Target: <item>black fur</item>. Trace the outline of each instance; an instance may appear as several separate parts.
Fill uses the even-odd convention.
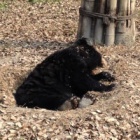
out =
[[[44,108],[48,109],[57,110],[62,104],[68,100],[69,100],[74,96],[81,98],[85,95],[87,91],[110,91],[114,88],[114,84],[109,85],[105,85],[99,82],[99,80],[104,79],[104,80],[113,81],[114,77],[109,74],[110,73],[103,72],[94,76],[91,71],[97,67],[102,67],[102,61],[101,54],[95,50],[92,45],[90,45],[87,39],[83,38],[76,41],[74,45],[68,48],[58,51],[51,55],[47,58],[40,64],[37,65],[20,87],[19,87],[14,95],[16,100],[17,105],[22,106],[33,108],[34,107]]]

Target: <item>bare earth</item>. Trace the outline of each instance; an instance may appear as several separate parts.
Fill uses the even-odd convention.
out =
[[[24,0],[14,0],[14,2],[8,2],[5,8],[0,10],[0,140],[86,140],[140,140],[140,9],[140,4],[139,0],[137,2],[137,13],[138,13],[136,22],[137,28],[137,35],[136,42],[133,46],[97,47],[102,54],[104,59],[106,60],[106,66],[102,69],[110,72],[116,76],[116,87],[114,91],[107,93],[92,93],[97,95],[97,100],[95,104],[83,109],[79,109],[61,112],[42,109],[32,109],[16,107],[13,95],[17,87],[34,67],[46,57],[57,50],[68,46],[75,40],[76,36],[78,21],[78,9],[80,5],[80,0],[65,0],[59,3],[36,4],[32,5]]]

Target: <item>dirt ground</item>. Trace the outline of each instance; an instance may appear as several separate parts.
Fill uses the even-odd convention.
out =
[[[86,140],[140,140],[140,4],[139,0],[137,2],[137,17],[136,22],[137,30],[136,43],[132,46],[97,47],[102,54],[107,63],[103,69],[110,72],[116,76],[116,86],[115,90],[108,93],[92,93],[97,95],[97,100],[95,104],[83,109],[79,109],[59,112],[60,111],[53,111],[42,109],[32,109],[16,107],[13,95],[17,87],[34,67],[46,57],[57,50],[68,46],[75,40],[77,31],[78,19],[78,9],[80,5],[80,0],[65,0],[58,3],[34,4],[33,5],[24,0],[17,0],[13,1],[8,1],[5,5],[5,7],[0,10],[0,140]]]

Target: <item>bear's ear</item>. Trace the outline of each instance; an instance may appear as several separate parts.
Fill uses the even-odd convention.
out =
[[[83,37],[79,39],[74,43],[77,45],[82,45],[85,46],[83,45],[93,46],[93,43],[91,39],[89,38],[88,38]]]

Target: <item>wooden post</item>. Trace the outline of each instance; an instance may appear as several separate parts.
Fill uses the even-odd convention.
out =
[[[132,39],[133,43],[135,40],[135,32],[136,34],[135,27],[135,18],[134,16],[131,20],[131,27],[132,37],[133,41]],[[132,14],[133,15],[135,11],[135,6],[136,0],[130,0],[130,7],[131,11],[130,9],[130,14]]]
[[[110,46],[110,45],[114,45],[115,37],[115,20],[111,20],[109,24],[109,25],[106,26],[105,35],[105,45]],[[107,0],[106,13],[107,14],[114,16],[116,15],[117,0]]]
[[[124,20],[120,21],[117,22],[116,33],[116,37],[115,44],[119,44],[123,43],[125,37],[126,25],[126,21]],[[127,0],[119,0],[118,3],[118,11],[117,15],[120,16],[126,16],[127,12]]]
[[[95,29],[94,42],[98,44],[102,44],[103,42],[103,20],[99,18],[96,18]],[[105,9],[105,0],[96,0],[95,3],[96,6],[95,9],[97,13],[104,13]]]
[[[82,32],[84,37],[90,38],[91,31],[92,19],[89,17],[84,17],[83,20],[83,31]],[[93,12],[94,2],[94,0],[85,0],[85,4],[83,5],[85,5],[84,9],[90,12]]]
[[[81,38],[82,32],[83,18],[83,16],[81,15],[79,15],[79,19],[78,28],[77,38]],[[81,0],[81,8],[85,7],[84,6],[84,0]]]
[[[127,15],[130,15],[131,13],[131,9],[130,0],[128,0],[127,5]],[[128,20],[127,23],[127,27],[130,28],[131,26],[131,20]]]
[[[91,33],[92,19],[91,17],[83,16],[82,27],[82,29],[80,34],[80,36],[78,32],[78,36],[79,38],[83,36],[87,38],[90,38],[91,37]],[[82,1],[82,6],[80,7],[84,8],[84,10],[91,12],[93,12],[94,4],[94,0],[85,0],[84,3]]]

